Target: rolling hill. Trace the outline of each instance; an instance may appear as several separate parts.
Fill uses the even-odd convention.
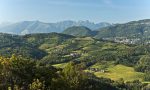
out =
[[[136,38],[134,37],[139,38],[150,38],[149,35],[150,37],[150,19],[146,19],[144,20],[134,21],[127,23],[123,24],[119,24],[111,26],[104,28],[98,29],[99,32],[98,33],[95,37],[95,38],[99,38],[114,37],[129,37]]]
[[[96,31],[93,31],[86,27],[82,26],[72,26],[74,27],[70,27],[63,31],[64,34],[67,34],[75,36],[94,36],[96,33]]]
[[[122,24],[116,24],[109,26],[98,29],[93,31],[94,30],[87,30],[82,28],[81,26],[77,28],[78,27],[71,27],[66,29],[63,33],[76,36],[90,36],[94,38],[99,39],[110,41],[122,43],[129,44],[150,44],[150,19],[146,19],[144,20],[134,21]],[[84,28],[86,28],[85,26]]]
[[[108,72],[101,73],[100,71],[91,72],[99,77],[106,75],[107,75],[107,78],[111,78],[115,81],[115,77],[110,77],[110,75],[116,75],[114,74],[122,75],[120,78],[124,75],[118,73],[120,73],[121,73],[124,67],[128,70],[130,70],[130,71],[127,77],[127,81],[132,80],[138,79],[137,78],[131,78],[135,76],[140,80],[143,80],[142,76],[144,76],[147,71],[149,71],[150,67],[146,67],[149,65],[149,58],[150,50],[149,52],[150,47],[147,45],[128,45],[99,40],[91,37],[77,37],[69,35],[57,33],[34,34],[21,35],[21,36],[17,35],[5,34],[1,33],[0,36],[0,44],[1,42],[0,49],[0,55],[2,56],[9,57],[13,54],[20,55],[24,58],[28,58],[39,61],[36,63],[40,63],[43,65],[51,65],[63,67],[64,65],[65,64],[71,61],[76,62],[76,63],[85,65],[85,69],[93,68],[93,66],[99,64],[100,64],[98,68],[94,66],[94,68],[99,69],[105,70],[110,72],[106,73]],[[112,62],[114,62],[110,65],[106,63]],[[103,65],[101,69],[101,64]],[[115,71],[113,70],[119,70],[117,71],[113,72]],[[146,58],[142,58],[145,57],[146,55]],[[104,63],[102,62],[108,62]],[[113,68],[110,67],[113,66]],[[141,62],[146,62],[144,63]],[[142,72],[140,73],[137,72]]]

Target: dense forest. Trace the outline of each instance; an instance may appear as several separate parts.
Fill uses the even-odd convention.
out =
[[[0,38],[0,56],[1,54],[0,61],[0,89],[3,90],[63,90],[143,90],[150,90],[150,46],[148,45],[124,44],[101,40],[90,37],[84,37],[86,36],[79,37],[63,34],[54,33],[40,34],[17,35],[5,34],[1,33]],[[132,76],[127,79],[121,76],[118,78],[113,76],[115,71],[116,75],[120,75],[119,69],[123,67],[128,69],[122,72],[128,73],[128,76]],[[112,69],[117,67],[114,72]],[[132,70],[132,72],[128,72],[128,70]],[[110,76],[107,77],[108,73]],[[137,76],[137,78],[133,77]]]

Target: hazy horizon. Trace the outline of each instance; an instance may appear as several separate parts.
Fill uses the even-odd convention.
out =
[[[0,12],[1,14],[0,19],[0,23],[5,22],[12,22],[29,21],[33,21],[38,20],[44,22],[52,23],[69,20],[75,21],[79,21],[81,20],[83,21],[88,20],[92,22],[98,23],[99,22],[118,23],[123,23],[145,19],[150,19],[150,11],[149,13],[150,8],[149,3],[150,5],[150,0],[124,0],[125,1],[119,0],[0,0]]]
[[[102,21],[96,22],[88,20],[70,20],[56,21],[52,22],[48,21],[50,22],[47,21],[35,20],[26,20],[13,22],[6,21],[0,22],[0,24],[11,24],[23,22],[26,21],[30,21],[28,22],[32,21],[30,22],[34,21],[38,21],[44,23],[57,23],[67,21],[79,22],[82,21],[88,21],[95,24],[102,23],[116,24],[124,24],[129,22],[143,20],[150,19],[150,18],[146,18],[146,19],[132,20],[124,22],[117,22],[119,23],[115,22],[117,23],[107,22]]]

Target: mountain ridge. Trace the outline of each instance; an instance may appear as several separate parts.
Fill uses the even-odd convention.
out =
[[[143,19],[145,20],[133,21],[127,23],[121,24],[116,24],[109,26],[97,29],[94,36],[92,37],[98,38],[96,39],[109,38],[121,37],[134,38],[150,38],[149,35],[150,37],[150,19]],[[76,31],[77,34],[77,30],[73,29],[75,27],[73,27],[70,29],[71,28],[65,29],[69,32],[65,34],[73,35],[71,34]],[[95,32],[91,30],[91,33]],[[82,37],[82,33],[80,33],[81,35]]]
[[[89,28],[93,30],[95,30],[103,27],[110,26],[111,24],[103,22],[99,23],[94,23],[87,20],[88,21],[70,21],[72,20],[58,22],[54,23],[47,23],[43,22],[36,20],[38,21],[24,21],[11,24],[4,26],[4,27],[0,25],[1,26],[0,28],[0,32],[4,33],[17,34],[22,34],[20,35],[35,33],[46,33],[55,32],[59,33],[68,28],[68,27],[77,26],[84,26]]]

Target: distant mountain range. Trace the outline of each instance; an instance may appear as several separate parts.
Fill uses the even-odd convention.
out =
[[[94,30],[105,27],[112,25],[109,23],[104,22],[98,23],[94,23],[87,20],[88,21],[77,21],[79,22],[71,21],[65,21],[54,23],[46,23],[38,21],[24,21],[16,23],[8,24],[1,24],[0,27],[0,32],[5,33],[18,34],[25,35],[23,34],[39,33],[46,33],[55,32],[59,33],[68,28],[74,26],[84,26],[90,28],[92,30]]]
[[[150,38],[150,19],[146,19],[144,20],[134,21],[123,24],[119,24],[111,25],[106,27],[100,28],[95,31],[89,30],[91,29],[86,29],[84,28],[79,26],[77,30],[76,27],[71,27],[65,30],[64,31],[63,33],[76,36],[87,36],[85,35],[89,36],[89,33],[93,35],[92,36],[98,39],[105,38],[121,37],[136,38]],[[80,31],[79,29],[80,27]],[[88,31],[88,35],[87,33]]]
[[[145,20],[134,21],[122,24],[111,24],[103,22],[104,23],[98,23],[96,24],[89,21],[77,21],[79,22],[71,21],[65,21],[54,23],[45,23],[38,21],[26,21],[10,24],[11,23],[7,24],[7,23],[0,25],[0,32],[7,33],[23,35],[25,34],[40,33],[48,33],[52,32],[61,33],[67,34],[75,36],[89,36],[93,37],[97,39],[108,38],[120,37],[135,38],[149,38],[150,40],[150,19],[143,19]]]

